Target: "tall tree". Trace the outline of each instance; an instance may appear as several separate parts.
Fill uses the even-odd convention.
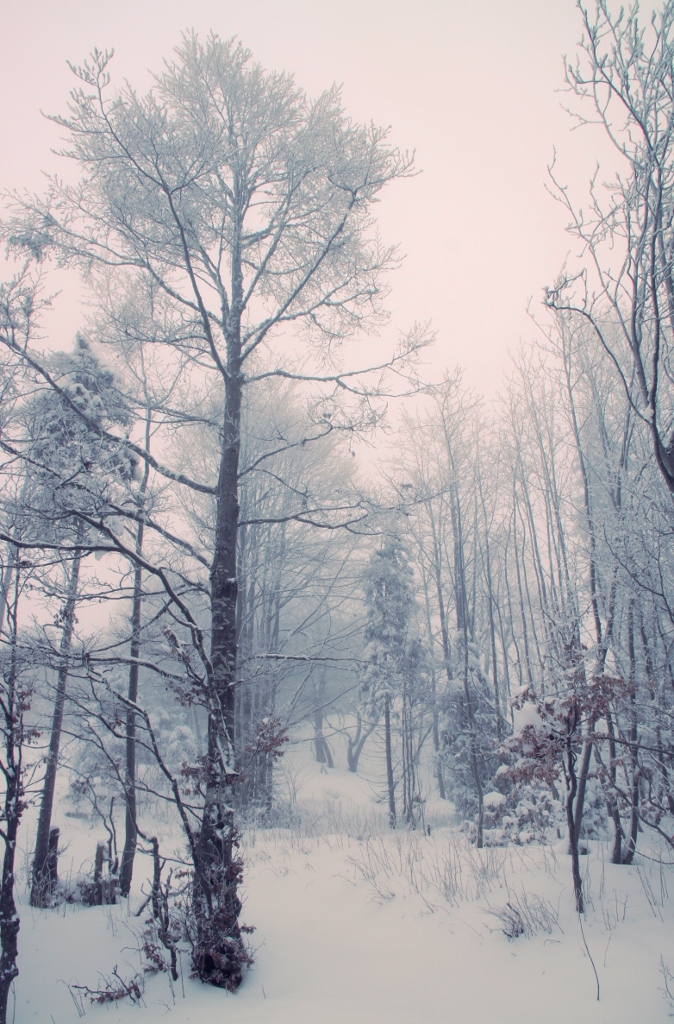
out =
[[[365,576],[366,625],[365,632],[365,655],[366,667],[363,674],[362,693],[370,719],[383,715],[384,727],[388,813],[390,827],[395,828],[397,820],[393,756],[392,712],[403,695],[407,713],[410,667],[416,656],[411,651],[414,603],[410,569],[404,547],[396,536],[386,536],[380,547],[373,551]]]
[[[383,275],[396,264],[395,250],[380,245],[369,212],[385,184],[410,172],[411,159],[389,146],[383,129],[359,126],[344,114],[336,88],[311,102],[287,75],[265,72],[242,46],[210,35],[204,44],[193,34],[185,37],[147,95],[141,96],[128,87],[110,94],[109,53],[94,52],[91,60],[74,70],[81,84],[71,95],[70,114],[54,120],[69,138],[69,154],[82,173],[74,188],[54,178],[46,198],[15,197],[15,218],[5,233],[13,244],[39,256],[49,250],[62,264],[82,267],[93,277],[149,278],[163,294],[165,314],[153,323],[152,344],[165,346],[167,363],[179,366],[186,387],[194,369],[215,376],[223,396],[216,480],[202,480],[153,458],[139,442],[128,447],[170,481],[214,498],[209,627],[207,632],[172,587],[170,593],[200,661],[209,716],[203,817],[193,848],[195,863],[194,911],[200,925],[194,965],[202,979],[232,988],[238,987],[244,955],[238,923],[240,907],[232,792],[237,776],[235,753],[237,558],[242,401],[244,389],[271,377],[302,380],[322,394],[323,422],[352,428],[369,424],[380,381],[363,378],[362,371],[337,368],[345,339],[382,322]],[[406,360],[424,340],[417,330],[379,370]],[[289,359],[289,341],[306,339],[299,366]],[[261,368],[260,355],[274,352],[270,368]],[[114,305],[115,289],[107,287],[106,301]],[[356,399],[356,410],[346,411],[346,398]],[[32,353],[20,355],[38,365]]]
[[[674,436],[670,431],[673,406],[669,364],[674,336],[674,23],[674,2],[667,0],[644,27],[638,1],[614,14],[606,0],[597,0],[593,14],[579,2],[584,31],[575,61],[564,64],[568,89],[580,102],[574,114],[580,124],[598,123],[617,154],[618,168],[613,179],[605,183],[597,172],[592,179],[589,209],[579,210],[551,168],[555,195],[571,215],[569,231],[583,243],[584,263],[576,274],[566,270],[546,294],[546,303],[563,316],[577,315],[587,321],[623,384],[636,415],[649,430],[655,462],[670,493],[674,495]]]
[[[32,906],[44,906],[49,903],[55,878],[50,868],[49,842],[69,667],[82,558],[86,552],[85,537],[87,531],[76,511],[90,512],[100,492],[94,477],[104,477],[104,487],[118,474],[127,476],[131,468],[124,458],[120,459],[118,445],[101,444],[101,437],[92,431],[71,408],[71,402],[95,423],[112,426],[127,420],[120,402],[113,375],[102,368],[84,338],[78,336],[74,356],[52,358],[51,371],[59,378],[64,397],[47,388],[27,402],[24,412],[27,422],[27,470],[31,487],[32,509],[43,534],[47,531],[55,541],[70,541],[74,549],[66,573],[65,602],[58,619],[61,626],[56,687],[33,862],[31,901]]]

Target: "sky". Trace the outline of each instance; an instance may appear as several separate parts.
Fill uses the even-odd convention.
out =
[[[186,28],[238,37],[265,68],[290,71],[311,97],[341,82],[345,109],[355,119],[391,126],[391,142],[415,152],[419,176],[392,184],[376,211],[384,242],[398,244],[406,260],[391,278],[390,333],[406,332],[415,321],[430,322],[438,335],[427,372],[436,379],[446,367],[464,366],[468,383],[487,395],[495,391],[520,340],[532,340],[539,332],[526,309],[540,316],[543,287],[552,283],[577,243],[565,232],[568,216],[546,191],[547,168],[556,150],[558,173],[580,205],[586,200],[588,183],[600,156],[603,176],[610,177],[617,161],[596,126],[573,131],[574,122],[561,107],[570,100],[563,90],[563,54],[573,56],[582,32],[575,0],[250,0],[246,3],[223,0],[21,0],[0,0],[3,28],[0,43],[0,189],[44,189],[42,172],[65,173],[64,161],[51,151],[59,146],[59,130],[39,113],[64,113],[73,78],[66,61],[81,63],[93,48],[114,48],[113,85],[127,79],[141,91],[150,86],[149,70],[159,69]],[[49,347],[68,348],[82,320],[76,283],[55,276],[53,286],[63,289],[44,328]]]

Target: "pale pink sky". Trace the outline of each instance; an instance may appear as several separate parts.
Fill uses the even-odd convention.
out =
[[[141,90],[150,83],[146,68],[156,69],[187,28],[238,36],[265,67],[293,71],[297,82],[313,96],[336,81],[344,83],[344,106],[353,117],[392,125],[392,140],[403,148],[416,148],[420,177],[393,185],[378,211],[384,241],[398,242],[408,258],[392,280],[393,327],[406,330],[414,320],[431,320],[439,335],[431,371],[462,364],[470,382],[489,394],[497,386],[509,349],[536,332],[525,311],[530,297],[538,306],[543,286],[553,280],[573,243],[563,230],[567,219],[545,191],[546,169],[556,145],[560,172],[581,199],[600,152],[607,178],[616,164],[595,129],[571,132],[571,119],[561,110],[562,53],[573,54],[581,29],[575,0],[334,0],[249,0],[245,3],[222,0],[58,0],[5,1],[0,42],[0,188],[41,188],[40,170],[58,170],[63,163],[49,151],[60,143],[58,129],[41,118],[39,111],[62,112],[73,81],[65,60],[81,63],[93,47],[114,48],[113,82],[127,78]],[[68,281],[48,326],[52,344],[68,348],[80,318]]]

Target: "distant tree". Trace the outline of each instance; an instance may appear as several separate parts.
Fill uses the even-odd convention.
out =
[[[392,737],[392,714],[403,693],[405,686],[412,684],[409,675],[413,656],[409,649],[413,638],[414,598],[412,584],[412,575],[404,547],[397,537],[390,535],[384,538],[380,546],[373,551],[365,576],[365,595],[366,615],[364,660],[367,664],[362,673],[361,698],[370,719],[383,715],[384,725],[388,811],[390,828],[395,828],[397,819],[396,808]]]

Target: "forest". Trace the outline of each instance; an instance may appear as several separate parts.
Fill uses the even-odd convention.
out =
[[[486,400],[457,365],[432,374],[426,357],[441,341],[424,317],[390,341],[388,301],[403,254],[379,236],[375,205],[394,182],[415,189],[416,157],[392,143],[393,131],[352,120],[337,86],[312,100],[289,74],[265,70],[239,40],[186,32],[145,93],[116,78],[114,54],[96,49],[76,66],[66,115],[49,115],[64,142],[41,192],[6,191],[0,230],[7,260],[0,285],[0,941],[0,1023],[146,1013],[147,1019],[254,1020],[446,1020],[443,955],[461,964],[467,990],[454,981],[461,1020],[539,1020],[543,1001],[552,1020],[663,1020],[674,1011],[671,876],[674,846],[674,0],[651,14],[598,1],[577,7],[581,43],[565,63],[565,103],[578,124],[598,124],[616,157],[616,174],[597,170],[581,208],[552,162],[547,190],[564,211],[574,257],[531,307],[532,337],[513,353],[497,394]],[[56,351],[44,331],[56,270],[78,277],[88,299],[70,349]],[[345,986],[331,1010],[326,979],[332,969]],[[485,971],[501,994],[475,993]],[[389,971],[408,972],[399,993]]]

